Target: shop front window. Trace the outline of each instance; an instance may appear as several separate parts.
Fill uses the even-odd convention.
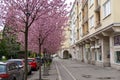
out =
[[[99,59],[101,62],[102,58],[101,53],[99,56]]]
[[[97,60],[97,51],[95,49],[95,60]]]
[[[119,46],[120,44],[120,35],[116,35],[118,36],[114,36],[114,44],[115,46]]]
[[[103,60],[102,59],[102,57],[101,46],[100,47],[98,50],[99,57],[99,61]]]
[[[99,48],[97,48],[96,50],[97,56],[96,54],[97,58],[97,61],[101,61],[102,59],[101,47]]]
[[[115,57],[116,63],[120,63],[120,51],[116,51],[115,53],[116,59]]]

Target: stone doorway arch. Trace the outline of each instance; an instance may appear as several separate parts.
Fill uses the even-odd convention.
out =
[[[64,50],[63,53],[63,59],[66,59],[71,58],[71,53],[70,55],[68,50]]]

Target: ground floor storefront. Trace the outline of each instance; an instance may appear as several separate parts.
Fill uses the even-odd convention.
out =
[[[80,41],[75,44],[74,47],[71,48],[72,51],[71,51],[73,58],[74,59],[79,60],[86,63],[95,65],[99,66],[108,67],[112,67],[118,69],[120,69],[120,28],[117,26],[112,25],[110,28],[104,29],[100,31],[102,32],[98,32],[89,36],[86,37]]]

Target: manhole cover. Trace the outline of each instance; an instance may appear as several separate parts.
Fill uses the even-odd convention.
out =
[[[91,78],[91,75],[87,75],[83,74],[82,77],[89,78]]]
[[[104,80],[109,79],[115,79],[112,77],[99,77],[96,79],[104,79],[102,80],[106,79]]]

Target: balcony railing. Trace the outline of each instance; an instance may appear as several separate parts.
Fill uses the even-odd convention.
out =
[[[100,5],[98,5],[95,9],[94,11],[96,12],[100,12]]]
[[[88,13],[84,18],[84,23],[88,21]]]
[[[85,24],[88,20],[88,14],[84,16],[83,19],[82,24]]]
[[[82,3],[82,9],[83,11],[85,6],[88,2],[88,0],[84,0]]]
[[[83,37],[88,34],[89,34],[89,31],[85,31],[82,36]]]
[[[101,26],[101,22],[100,21],[96,21],[96,24],[95,29],[96,29]]]

